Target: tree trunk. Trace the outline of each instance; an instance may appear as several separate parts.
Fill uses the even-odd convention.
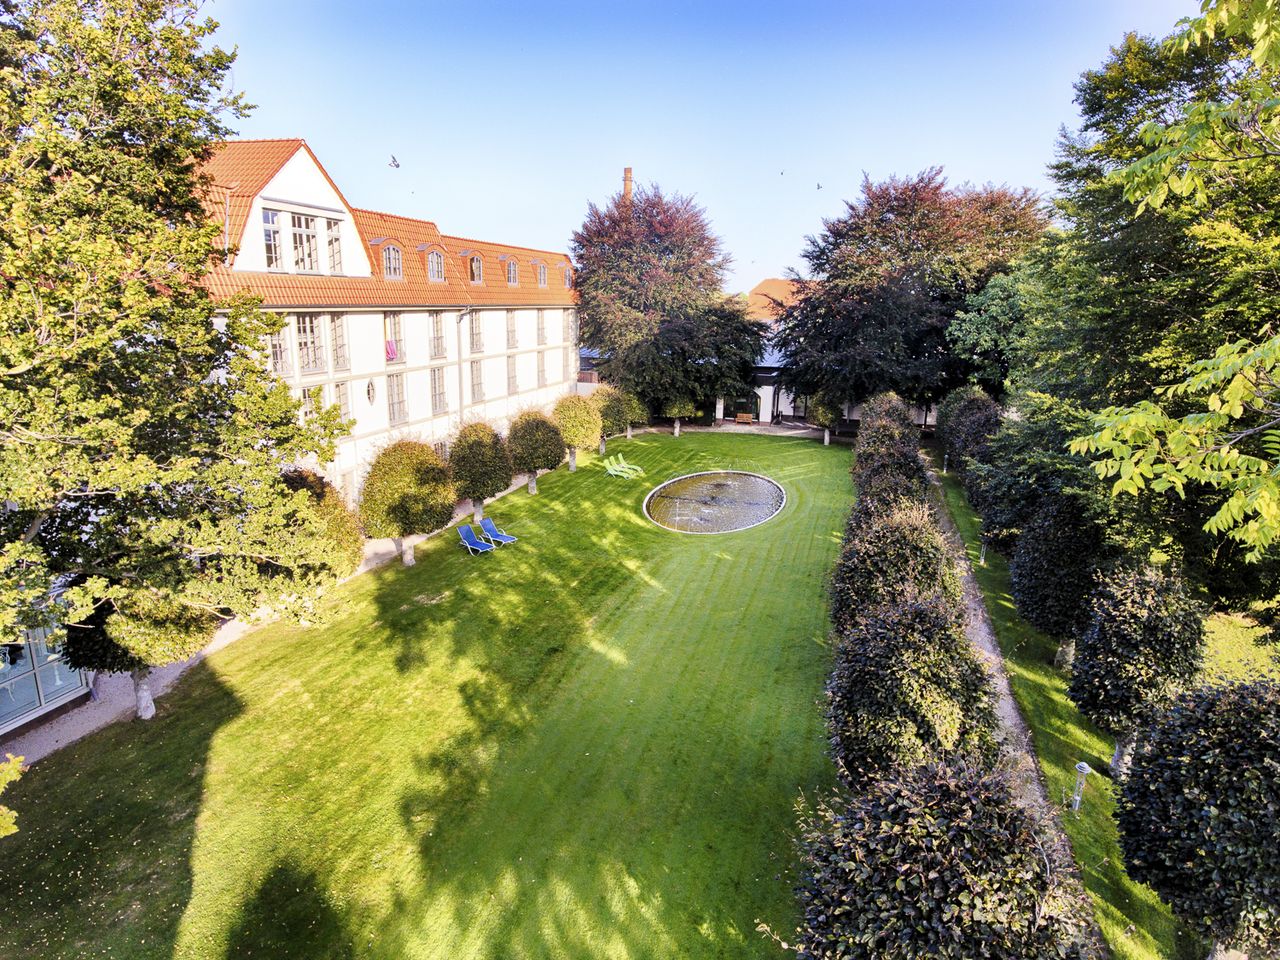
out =
[[[576,447],[570,447],[568,451],[569,467],[569,471],[572,472],[576,471]]]
[[[134,685],[137,719],[148,720],[155,716],[155,706],[150,687],[149,681],[150,667],[144,667],[133,670],[131,674]]]
[[[1137,738],[1137,729],[1130,729],[1117,734],[1115,750],[1109,764],[1111,776],[1114,781],[1119,781],[1126,776],[1132,760]]]
[[[413,547],[408,544],[405,537],[401,537],[396,540],[398,551],[399,549],[403,565],[407,567],[414,566],[416,561]]]
[[[824,428],[824,436],[823,443],[825,447],[830,444],[830,428]]]
[[[1074,659],[1076,645],[1076,641],[1074,637],[1070,637],[1062,640],[1055,654],[1054,661],[1054,667],[1060,671],[1067,672],[1071,669]]]
[[[479,524],[483,518],[483,511],[484,503],[482,498],[473,498],[472,502],[473,508],[473,518],[475,523]]]
[[[626,439],[631,441],[632,437],[632,426],[629,422],[626,427]]]
[[[532,495],[537,495],[537,475],[536,471],[531,471],[528,476],[528,493]]]
[[[674,435],[677,439],[680,435],[680,418],[674,418]]]
[[[606,438],[602,435],[600,439],[599,446],[599,455],[603,457],[606,453]]]

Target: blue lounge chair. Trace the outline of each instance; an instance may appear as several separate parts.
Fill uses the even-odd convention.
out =
[[[484,517],[481,521],[482,535],[492,543],[498,546],[505,544],[517,542],[518,538],[510,535],[496,526],[492,518]]]
[[[479,539],[470,525],[464,523],[458,527],[462,545],[473,555],[491,551],[495,549],[494,545]]]

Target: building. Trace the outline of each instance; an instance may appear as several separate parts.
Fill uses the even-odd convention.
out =
[[[739,397],[724,397],[717,405],[716,419],[734,419],[740,415],[750,415],[753,420],[775,423],[791,420],[803,421],[805,413],[805,398],[794,398],[778,385],[778,374],[782,364],[782,356],[769,339],[766,343],[764,352],[757,362],[753,375],[754,390],[751,394]],[[791,281],[780,278],[768,278],[757,284],[747,295],[747,316],[767,324],[771,336],[781,309],[791,303],[794,297],[794,289]]]
[[[401,437],[425,440],[443,449],[462,423],[483,419],[502,431],[516,413],[529,408],[547,409],[560,397],[575,390],[577,378],[576,319],[572,268],[567,254],[444,235],[433,222],[352,207],[302,139],[232,141],[221,146],[205,167],[214,182],[211,209],[233,254],[210,273],[208,285],[219,298],[245,292],[261,297],[263,308],[285,314],[286,324],[267,346],[265,362],[310,406],[316,390],[322,404],[337,404],[355,424],[331,463],[316,465],[349,500],[355,500],[370,460],[383,445]]]

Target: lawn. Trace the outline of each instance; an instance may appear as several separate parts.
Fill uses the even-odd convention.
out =
[[[474,559],[457,547],[451,530],[421,546],[415,568],[389,567],[355,579],[338,591],[322,626],[267,626],[213,655],[161,702],[157,719],[112,727],[34,766],[4,799],[19,811],[21,832],[0,844],[0,886],[11,899],[0,929],[0,957],[15,958],[523,958],[760,957],[777,953],[753,928],[764,919],[785,935],[795,924],[790,838],[795,798],[832,782],[819,699],[827,668],[824,585],[850,498],[847,449],[776,437],[687,432],[683,438],[645,434],[615,447],[649,471],[644,482],[610,479],[588,455],[575,475],[562,468],[540,479],[540,495],[511,494],[489,509],[520,543]],[[654,528],[639,512],[644,492],[671,475],[736,465],[767,474],[786,487],[788,505],[780,516],[753,530],[720,536],[686,536]]]

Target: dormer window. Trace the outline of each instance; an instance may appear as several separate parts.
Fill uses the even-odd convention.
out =
[[[517,262],[513,259],[508,259],[506,265],[506,275],[508,286],[518,286],[518,267]]]
[[[468,263],[469,267],[469,278],[471,283],[476,284],[483,283],[483,259],[478,255],[472,255],[469,259]]]
[[[266,267],[270,270],[280,269],[284,268],[280,226],[280,211],[264,208],[262,214],[264,237]]]
[[[571,289],[573,284],[572,273],[571,268],[565,268],[563,272],[563,281],[565,289]]]
[[[326,219],[326,227],[327,249],[329,269],[330,274],[338,275],[342,273],[341,234],[340,221],[333,219]]]
[[[538,286],[543,288],[547,287],[547,268],[545,264],[539,264],[537,270]]]
[[[427,256],[428,276],[429,280],[435,282],[443,282],[445,278],[444,271],[444,258],[442,253],[438,251],[430,251]]]
[[[403,279],[403,268],[402,253],[399,247],[393,244],[389,244],[384,247],[382,255],[384,271],[384,278],[398,280]]]
[[[299,272],[319,272],[318,248],[316,230],[316,217],[293,212],[291,219],[294,260],[295,270]]]

